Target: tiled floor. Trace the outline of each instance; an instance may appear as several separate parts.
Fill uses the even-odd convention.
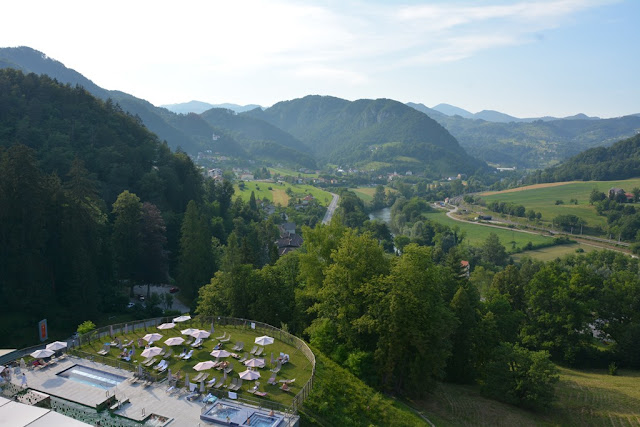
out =
[[[186,395],[176,393],[169,395],[166,391],[167,386],[162,384],[145,387],[142,383],[132,383],[126,380],[110,390],[104,390],[57,376],[58,373],[78,364],[123,376],[131,377],[132,373],[83,359],[68,357],[64,360],[38,371],[27,371],[26,375],[29,388],[91,407],[95,407],[103,402],[115,393],[118,400],[128,399],[130,401],[115,413],[139,421],[144,419],[151,414],[157,414],[174,420],[168,425],[173,426],[193,426],[209,424],[199,418],[203,407],[201,402],[190,402],[185,399]],[[13,375],[12,381],[20,385],[20,376]]]

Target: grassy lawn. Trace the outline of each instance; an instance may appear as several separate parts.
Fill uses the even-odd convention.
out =
[[[288,169],[284,168],[270,167],[268,169],[272,175],[277,174],[283,176],[287,176],[313,178],[317,178],[319,174],[315,173],[303,173]]]
[[[480,395],[477,387],[441,383],[427,399],[415,403],[420,409],[424,410],[428,418],[438,426],[460,425],[471,426],[483,425],[500,426],[523,426],[546,425],[581,426],[587,425],[597,426],[640,425],[640,372],[620,370],[618,376],[610,376],[603,370],[583,371],[560,368],[560,380],[556,388],[556,402],[550,410],[544,413],[535,413],[489,399]]]
[[[456,226],[466,234],[464,242],[474,246],[478,246],[482,244],[492,232],[498,236],[502,244],[506,248],[508,253],[512,249],[514,240],[517,247],[524,247],[529,241],[535,244],[547,243],[551,241],[551,237],[544,236],[484,226],[475,224],[456,221],[448,217],[444,211],[440,210],[426,215],[429,219],[452,227]]]
[[[317,199],[320,204],[324,206],[328,206],[332,198],[330,193],[310,185],[304,185],[284,183],[281,184],[272,182],[248,181],[244,183],[244,189],[240,190],[238,186],[234,184],[234,197],[240,197],[245,201],[249,201],[251,193],[253,190],[257,199],[262,199],[266,198],[277,205],[286,206],[288,203],[289,197],[286,193],[287,188],[291,188],[295,197],[302,198],[310,194]]]
[[[265,353],[260,357],[265,359],[266,367],[258,370],[261,374],[259,390],[269,393],[264,398],[287,406],[291,405],[293,398],[307,382],[311,376],[312,367],[306,356],[291,346],[276,339],[275,343],[265,347]],[[218,342],[215,337],[222,336],[224,332],[231,334],[231,340],[224,344],[223,348],[233,353],[232,347],[239,341],[244,342],[244,349],[237,354],[241,355],[252,350],[255,338],[264,334],[241,326],[216,326],[214,334],[209,338],[204,340],[203,348],[195,349],[190,360],[180,360],[173,355],[166,359],[173,374],[179,371],[183,379],[187,373],[192,380],[199,373],[192,368],[199,362],[216,359],[210,353]],[[196,320],[179,324],[174,329],[160,330],[149,327],[147,331],[141,330],[118,336],[124,343],[131,339],[137,344],[138,338],[142,338],[146,333],[160,333],[164,337],[154,344],[162,348],[166,339],[177,336],[188,338],[180,333],[180,329],[193,328],[210,329],[210,324],[198,324]],[[272,373],[269,371],[272,352],[276,359],[281,352],[289,354],[290,362],[283,365],[277,376],[277,380],[290,379],[296,379],[290,386],[291,391],[287,392],[280,390],[278,386],[266,384]],[[234,364],[233,371],[228,375],[227,384],[234,378],[238,379],[238,374],[247,368],[232,357],[222,359]],[[95,341],[90,344],[82,346],[78,349],[95,355],[102,347],[102,341]],[[205,371],[210,374],[207,380],[216,377],[218,382],[223,380],[223,372],[215,369]],[[247,390],[255,385],[255,381],[245,381],[240,391],[248,396]],[[121,350],[112,346],[107,356],[116,360]],[[131,361],[137,363],[144,361],[140,354],[142,349],[136,348],[136,354]],[[181,353],[184,345],[173,346],[174,353]],[[159,356],[156,363],[163,359]]]
[[[576,254],[576,250],[580,248],[584,250],[585,253],[602,249],[592,246],[579,243],[572,244],[552,246],[550,247],[532,250],[517,254],[514,254],[513,257],[516,261],[520,260],[523,256],[528,256],[537,260],[546,262],[570,254]]]
[[[352,191],[362,200],[366,203],[372,201],[376,190],[376,186],[372,187],[369,186],[365,187],[360,187],[349,189]],[[385,188],[386,195],[393,191],[397,191],[397,190],[386,187]]]
[[[542,184],[496,192],[479,193],[480,197],[487,202],[497,200],[522,205],[537,212],[541,212],[543,221],[550,221],[555,217],[562,214],[573,214],[587,221],[588,225],[595,226],[606,226],[606,217],[598,216],[594,207],[588,204],[590,193],[594,188],[607,194],[610,188],[617,187],[629,192],[635,187],[640,187],[640,178],[619,181],[595,181],[579,182],[575,181],[559,183]],[[569,205],[569,199],[578,199],[578,205]],[[563,200],[565,204],[555,205],[556,200]]]

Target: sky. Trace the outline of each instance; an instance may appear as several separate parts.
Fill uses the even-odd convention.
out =
[[[256,0],[130,1],[112,0],[108,2],[31,0],[3,3],[3,21],[0,27],[0,47],[30,46],[72,68],[105,89],[124,91],[159,105],[197,100],[212,103],[258,104],[266,107],[278,102],[312,94],[329,95],[351,100],[366,98],[387,98],[433,106],[445,102],[475,112],[489,108],[519,117],[566,116],[578,113],[610,118],[640,112],[640,0],[502,0],[446,1]]]

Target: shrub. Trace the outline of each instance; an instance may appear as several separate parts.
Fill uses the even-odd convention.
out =
[[[609,364],[608,369],[610,375],[615,376],[617,375],[618,367],[616,363],[614,362],[613,362]]]

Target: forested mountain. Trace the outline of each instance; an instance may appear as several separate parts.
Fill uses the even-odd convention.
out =
[[[182,114],[195,113],[200,114],[210,109],[215,108],[229,109],[238,113],[260,108],[260,106],[255,104],[241,105],[228,103],[218,104],[212,104],[200,101],[193,100],[185,103],[172,104],[162,105],[161,107],[169,110],[175,113]]]
[[[355,166],[365,170],[370,169],[426,172],[435,175],[458,173],[472,173],[485,165],[467,154],[447,131],[431,118],[399,102],[387,99],[347,101],[339,98],[324,96],[308,96],[303,98],[278,103],[265,110],[257,109],[243,114],[267,121],[291,134],[313,148],[320,160],[344,166]]]
[[[213,127],[224,129],[228,132],[249,152],[256,156],[276,162],[284,161],[289,162],[294,160],[303,166],[310,168],[315,168],[316,164],[310,148],[305,144],[288,133],[265,121],[250,116],[238,114],[231,109],[213,108],[203,112],[200,116]]]
[[[83,320],[90,315],[114,308],[125,294],[118,292],[116,279],[166,280],[167,258],[174,258],[177,252],[181,219],[189,201],[203,199],[202,177],[186,153],[174,153],[134,117],[126,113],[112,101],[101,101],[82,88],[63,85],[48,77],[7,69],[0,71],[0,278],[0,298],[5,304],[4,316],[0,326],[3,338],[13,335],[12,326],[18,329],[50,315],[57,318],[58,326]],[[129,221],[130,228],[122,228],[120,218],[129,217],[125,212],[133,213]],[[29,341],[15,336],[15,342]],[[145,259],[134,264],[139,255]]]
[[[200,151],[211,150],[215,153],[247,159],[261,156],[265,152],[282,154],[279,158],[281,162],[310,167],[309,159],[302,157],[299,163],[297,153],[291,153],[277,141],[270,141],[266,150],[264,141],[250,141],[256,145],[247,144],[244,149],[225,129],[214,127],[194,114],[176,114],[164,108],[156,107],[147,101],[119,91],[109,91],[101,88],[79,73],[66,67],[61,63],[37,51],[27,47],[0,49],[0,68],[16,68],[28,73],[45,74],[63,83],[81,86],[94,95],[104,100],[111,98],[125,111],[140,118],[144,125],[159,136],[161,140],[165,140],[172,149],[180,148],[190,154],[195,155]],[[245,148],[256,151],[246,152]],[[220,137],[214,140],[214,134]]]
[[[475,115],[476,119],[465,118],[458,116],[448,116],[420,104],[409,103],[408,105],[430,116],[448,130],[459,142],[469,154],[485,161],[506,166],[516,166],[524,168],[542,168],[556,164],[587,149],[599,146],[606,146],[622,139],[635,135],[640,129],[640,117],[633,115],[609,119],[596,119],[581,115],[561,119],[545,118],[532,121],[521,119],[517,122],[495,122],[496,112],[484,111]],[[485,117],[485,120],[477,119],[477,116]]]
[[[640,133],[636,136],[620,141],[609,147],[599,147],[590,149],[579,154],[559,165],[542,171],[538,171],[528,177],[527,181],[532,183],[543,182],[556,182],[574,180],[620,180],[640,176]]]

